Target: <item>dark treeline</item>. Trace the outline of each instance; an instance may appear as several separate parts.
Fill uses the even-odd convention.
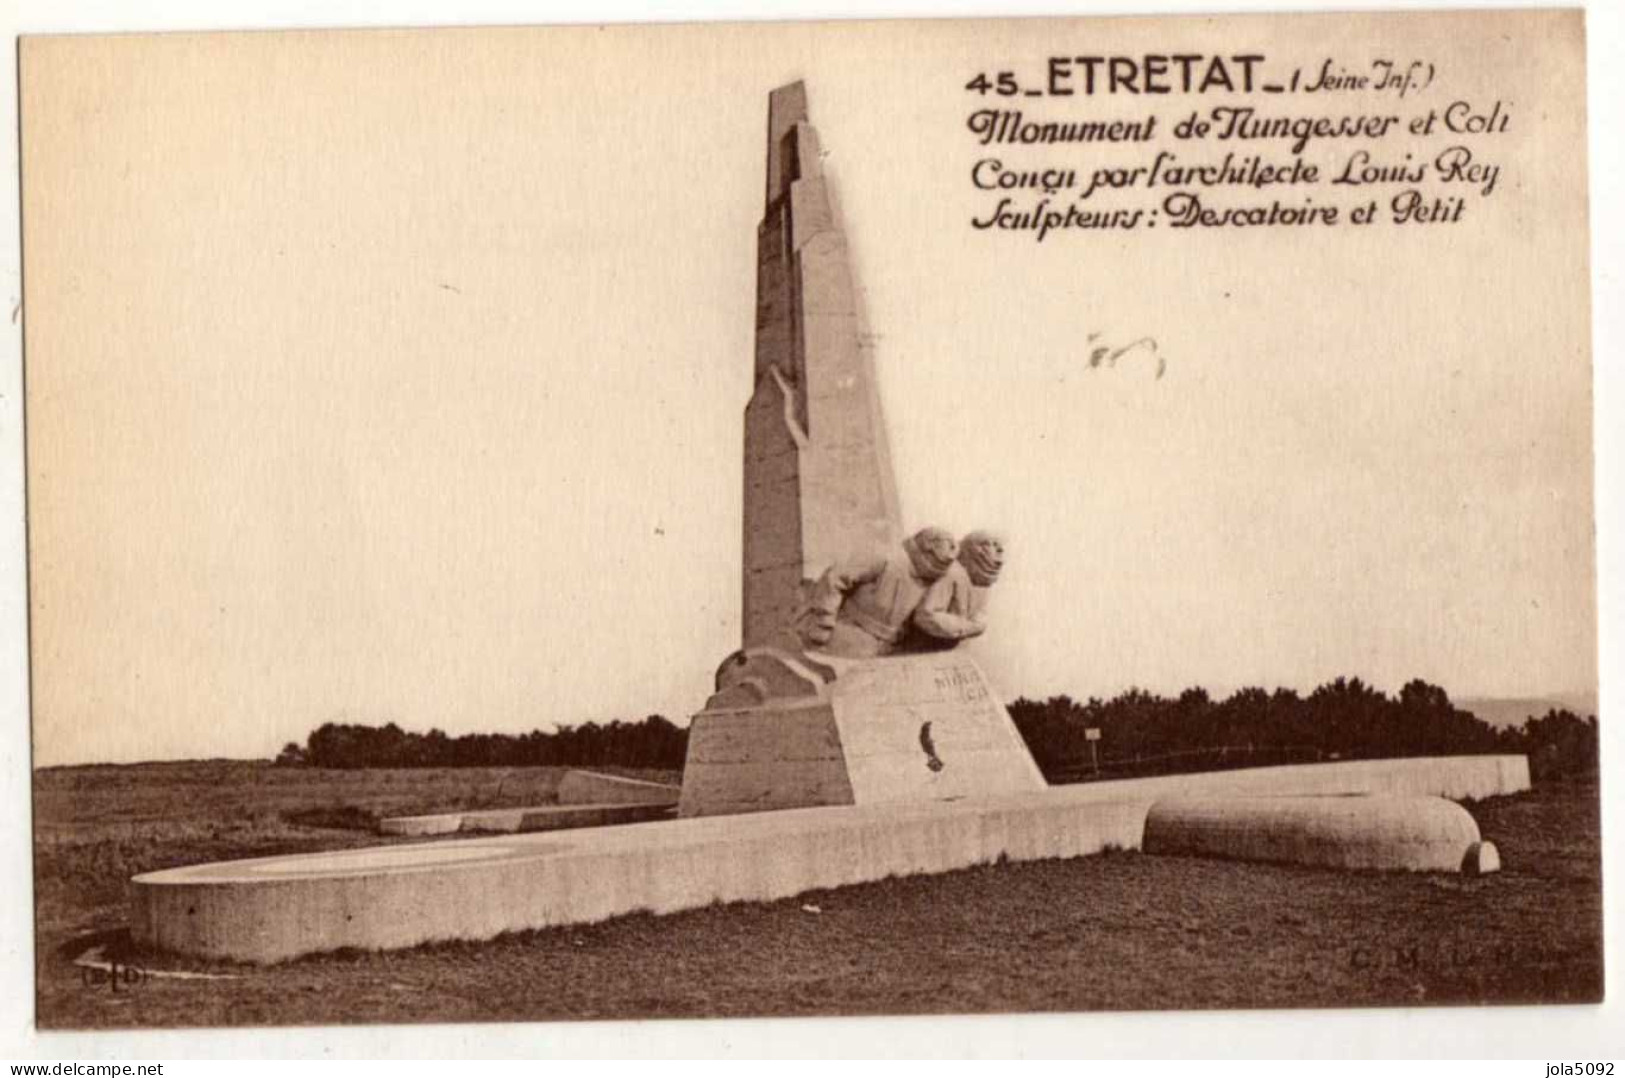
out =
[[[1053,779],[1094,775],[1096,762],[1084,731],[1100,730],[1095,746],[1101,778],[1321,760],[1491,753],[1527,753],[1534,777],[1596,773],[1597,721],[1560,710],[1526,720],[1520,727],[1498,729],[1453,705],[1443,689],[1414,679],[1393,698],[1355,679],[1340,678],[1303,696],[1293,690],[1246,688],[1218,701],[1198,687],[1171,699],[1134,689],[1105,702],[1095,698],[1081,704],[1064,695],[1041,702],[1019,698],[1009,710],[1041,768]]]
[[[1490,753],[1527,753],[1534,778],[1596,773],[1598,748],[1597,719],[1559,710],[1528,719],[1521,727],[1497,729],[1453,705],[1444,690],[1417,679],[1391,698],[1356,679],[1338,679],[1304,696],[1292,690],[1243,689],[1219,701],[1198,687],[1171,699],[1135,689],[1107,701],[1056,696],[1044,702],[1018,698],[1009,711],[1042,770],[1053,780],[1184,772],[1318,760]],[[328,723],[311,733],[306,745],[287,744],[277,762],[325,767],[619,766],[639,768],[682,769],[688,733],[658,714],[637,722],[588,723],[519,735],[473,734],[451,737],[436,728],[423,735],[399,727]],[[1100,730],[1096,762],[1085,731]]]
[[[555,766],[615,766],[662,769],[682,769],[688,733],[658,714],[637,722],[614,721],[604,724],[591,722],[547,732],[536,730],[522,735],[474,734],[450,737],[436,728],[425,734],[405,731],[392,722],[382,727],[328,723],[311,733],[304,748],[289,742],[277,760],[281,763],[336,768],[392,767]]]

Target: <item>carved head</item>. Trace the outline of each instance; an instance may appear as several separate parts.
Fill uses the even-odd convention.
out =
[[[944,529],[936,527],[925,527],[904,542],[903,546],[911,561],[915,573],[924,580],[934,580],[944,575],[952,565],[958,552],[958,545],[952,535]]]
[[[991,586],[997,578],[1004,562],[1004,544],[1002,538],[992,532],[979,530],[968,533],[960,543],[959,560],[975,585],[984,587]]]

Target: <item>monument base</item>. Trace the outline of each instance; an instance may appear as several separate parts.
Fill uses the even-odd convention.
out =
[[[815,653],[800,656],[771,649],[752,649],[726,661],[718,675],[718,691],[691,725],[679,813],[686,818],[816,806],[946,801],[1041,792],[1047,785],[1008,713],[976,662],[963,652],[945,652],[853,660]]]
[[[505,932],[591,922],[638,911],[660,914],[735,901],[765,901],[893,876],[944,872],[986,863],[1083,856],[1109,848],[1140,849],[1152,805],[1166,798],[1373,794],[1485,798],[1529,789],[1527,761],[1520,755],[1328,763],[1096,783],[980,800],[824,808],[370,848],[201,865],[142,874],[131,882],[132,935],[140,945],[201,957],[262,963],[346,947],[377,949],[408,947],[431,941],[488,939]]]

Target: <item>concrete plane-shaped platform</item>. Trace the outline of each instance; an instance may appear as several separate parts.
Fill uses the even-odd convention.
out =
[[[1110,848],[1140,849],[1151,806],[1166,798],[1258,796],[1394,795],[1476,799],[1528,790],[1528,764],[1523,756],[1475,756],[1313,764],[1084,784],[1007,797],[810,808],[732,816],[702,817],[552,833],[458,840],[210,864],[144,874],[131,881],[134,937],[144,945],[202,957],[266,963],[339,948],[389,949],[435,941],[488,939],[506,932],[591,922],[634,912],[668,913],[723,902],[775,900],[804,892],[906,875],[944,872],[997,861],[1085,856]]]

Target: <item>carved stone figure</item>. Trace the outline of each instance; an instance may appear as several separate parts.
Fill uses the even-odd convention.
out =
[[[987,626],[988,591],[1002,569],[1004,554],[1002,539],[989,531],[972,531],[961,540],[957,563],[931,585],[913,616],[913,629],[905,644],[904,650],[938,650],[983,633]]]
[[[961,542],[958,560],[969,578],[970,588],[969,600],[961,613],[985,629],[989,590],[996,581],[1004,563],[1004,540],[992,531],[978,530],[968,533]]]
[[[892,551],[842,562],[830,567],[812,587],[810,598],[797,626],[800,639],[809,648],[859,659],[892,653],[903,638],[931,585],[956,566],[957,543],[946,530],[927,526]]]

